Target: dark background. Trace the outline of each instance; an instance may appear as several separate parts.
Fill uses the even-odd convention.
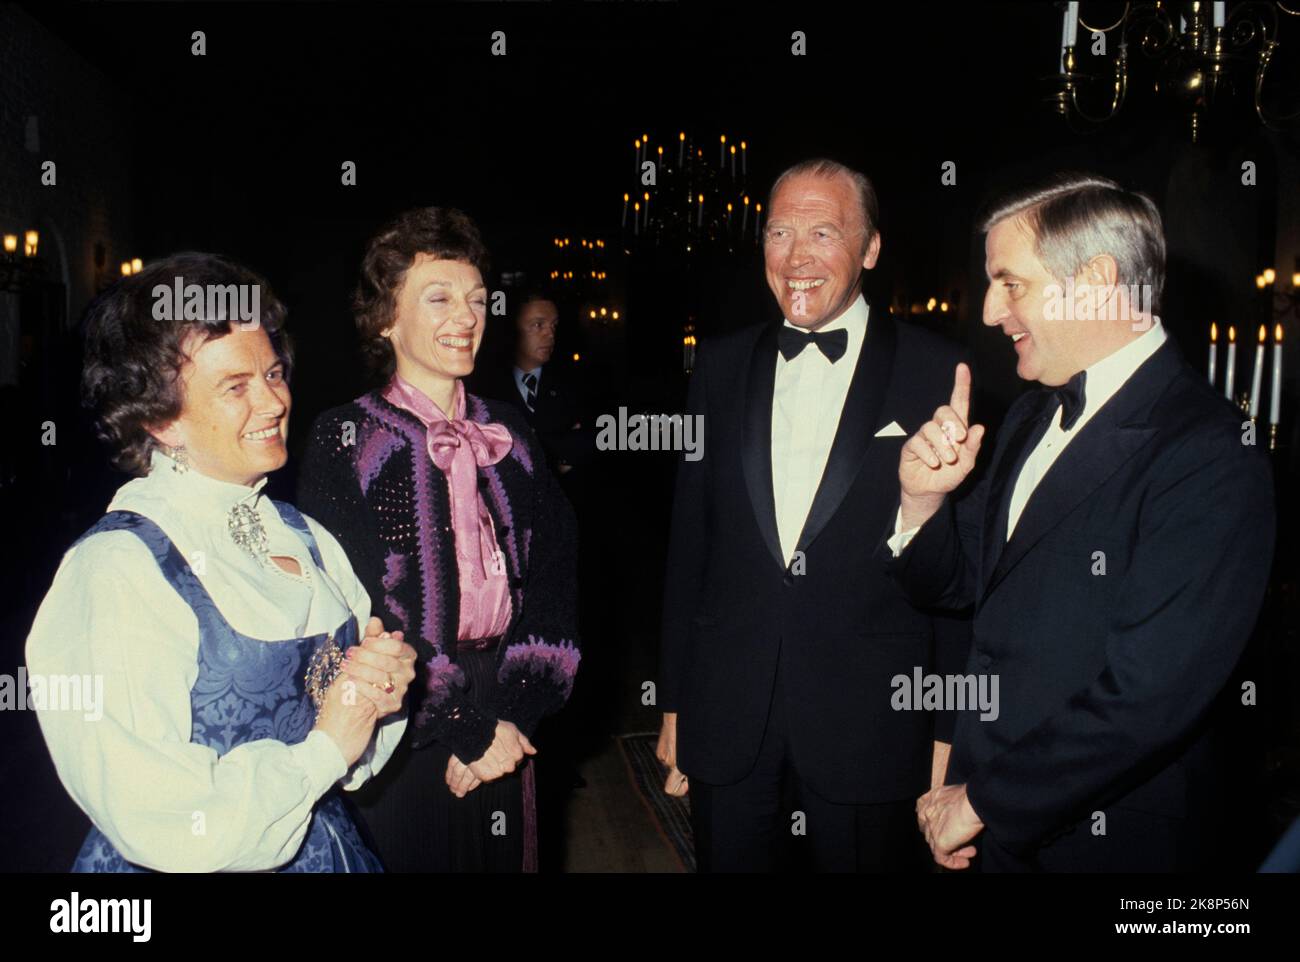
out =
[[[806,4],[726,7],[668,3],[214,4],[41,4],[0,6],[0,228],[9,233],[39,225],[57,293],[21,299],[21,377],[3,389],[13,442],[3,463],[5,536],[0,670],[14,673],[33,614],[64,548],[101,513],[116,485],[77,408],[77,322],[90,296],[113,278],[118,261],[191,249],[223,253],[260,271],[288,306],[296,351],[291,449],[296,453],[314,416],[366,389],[348,303],[367,236],[399,210],[431,204],[461,207],[481,224],[497,271],[534,284],[561,265],[552,238],[603,238],[607,284],[561,287],[561,358],[587,383],[593,411],[678,409],[684,394],[682,331],[691,322],[700,338],[774,316],[758,249],[685,253],[625,246],[620,224],[623,191],[635,190],[632,140],[645,132],[671,154],[680,129],[707,145],[746,139],[751,197],[762,202],[777,172],[799,159],[825,154],[866,171],[881,195],[883,254],[866,285],[872,301],[964,342],[976,360],[976,416],[994,425],[1020,385],[1004,338],[979,324],[984,282],[975,214],[994,194],[1033,175],[1064,168],[1095,170],[1151,194],[1165,215],[1170,265],[1161,317],[1192,362],[1203,367],[1210,321],[1245,332],[1237,384],[1249,383],[1250,332],[1270,314],[1252,279],[1268,265],[1288,279],[1300,259],[1300,139],[1262,127],[1249,104],[1249,69],[1236,96],[1224,96],[1193,146],[1184,105],[1151,89],[1161,78],[1134,48],[1128,103],[1114,122],[1083,132],[1054,114],[1045,98],[1059,59],[1061,5],[1047,3],[817,7]],[[637,707],[640,679],[652,676],[672,466],[667,454],[605,454],[591,473],[585,550],[601,562],[583,585],[591,669],[585,718],[597,734],[654,721]],[[1297,658],[1294,546],[1283,537],[1257,651],[1262,697],[1252,759],[1267,803],[1256,841],[1272,839],[1299,805],[1293,687]],[[7,815],[0,823],[0,868],[62,868],[80,843],[79,815],[58,786],[30,713],[0,713]],[[1285,22],[1269,99],[1295,110],[1300,89],[1300,21]],[[1289,355],[1278,492],[1294,491],[1297,362]],[[1085,17],[1110,24],[1123,4],[1085,4]],[[41,161],[59,162],[59,187],[39,186]],[[619,309],[619,324],[589,322],[589,306]],[[293,493],[293,461],[272,482],[280,497]],[[38,445],[40,423],[59,424],[58,446]],[[806,32],[808,56],[790,56],[791,31]],[[34,844],[38,824],[54,819],[57,838]],[[207,56],[191,56],[191,31],[205,31]],[[506,32],[507,56],[491,56],[492,31]],[[357,163],[357,186],[341,185],[341,163]],[[951,311],[911,310],[931,297],[951,302]],[[1290,498],[1280,498],[1283,532],[1294,530]],[[1242,185],[1242,161],[1256,163],[1256,186]],[[484,361],[505,342],[498,318]],[[956,163],[956,185],[941,184],[943,162]],[[39,146],[33,150],[28,117],[39,116]]]

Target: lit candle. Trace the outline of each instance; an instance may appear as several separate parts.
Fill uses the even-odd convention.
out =
[[[698,201],[697,228],[702,228],[703,208],[703,195],[702,193],[698,195]]]
[[[650,202],[650,196],[648,192],[643,193],[645,208],[644,225],[645,229],[649,230]]]
[[[1078,8],[1079,4],[1075,0],[1069,0],[1063,17],[1062,40],[1062,73],[1065,73],[1065,57],[1067,49],[1075,45],[1077,38]]]
[[[639,201],[634,204],[634,236],[639,235],[640,215],[641,205]]]
[[[736,175],[735,170],[735,159],[736,149],[733,144],[730,148],[730,169],[731,177],[734,179]]]
[[[1213,2],[1213,26],[1216,28],[1223,28],[1225,21],[1225,14],[1226,2]]]
[[[1234,394],[1235,380],[1236,347],[1235,336],[1235,327],[1229,326],[1229,342],[1226,362],[1225,381],[1225,397],[1235,404]]]
[[[741,146],[742,178],[743,177],[747,178],[747,144],[742,139]]]
[[[679,142],[678,165],[679,171],[683,166],[684,162],[683,157],[685,136],[684,132],[679,132]]]
[[[634,162],[635,166],[635,177],[639,179],[641,174],[641,141],[638,139],[634,141],[635,154],[635,158]]]
[[[741,235],[742,241],[747,231],[747,227],[749,203],[749,199],[747,195],[743,197],[743,205]]]
[[[720,172],[723,169],[725,157],[725,150],[726,138],[724,133],[720,138],[719,165]]]
[[[1250,399],[1249,416],[1255,419],[1258,415],[1260,390],[1262,383],[1262,370],[1264,365],[1265,345],[1267,331],[1265,325],[1259,327],[1257,348],[1252,376]]]
[[[1208,366],[1208,381],[1212,388],[1216,380],[1217,354],[1217,324],[1212,323],[1211,327]]]
[[[625,192],[623,196],[623,205],[622,226],[624,230],[626,228],[627,212],[629,200],[630,199],[629,194]]]
[[[1283,333],[1282,325],[1280,323],[1275,326],[1272,360],[1272,377],[1270,407],[1270,423],[1275,424],[1280,424],[1280,406],[1282,383],[1282,360],[1281,356]]]
[[[657,159],[658,169],[661,170],[663,169],[663,149],[662,145],[657,147]]]
[[[756,246],[759,244],[761,235],[761,220],[762,206],[760,202],[755,205],[756,209],[756,215],[755,238]]]

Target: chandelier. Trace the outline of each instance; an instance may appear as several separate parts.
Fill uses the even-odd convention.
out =
[[[720,134],[715,142],[711,137],[698,139],[680,130],[675,138],[652,141],[648,134],[634,139],[635,179],[630,189],[623,193],[621,225],[623,249],[629,254],[636,250],[657,248],[690,255],[706,249],[731,252],[759,246],[762,204],[749,194],[748,141]]]
[[[1157,64],[1156,91],[1172,95],[1188,111],[1192,143],[1197,142],[1203,115],[1223,90],[1232,91],[1245,80],[1253,63],[1253,107],[1262,124],[1275,130],[1300,116],[1300,111],[1278,115],[1266,107],[1264,90],[1269,68],[1278,49],[1281,16],[1300,17],[1300,9],[1293,9],[1281,2],[1236,2],[1230,14],[1226,2],[1152,2],[1126,3],[1119,19],[1107,26],[1094,26],[1082,19],[1079,2],[1064,3],[1060,71],[1052,80],[1053,92],[1050,98],[1058,114],[1073,122],[1096,126],[1116,116],[1124,104],[1129,84],[1129,42],[1136,41],[1147,58]],[[1080,30],[1091,53],[1105,61],[1110,55],[1108,43],[1115,47],[1109,77],[1081,72],[1077,52]]]

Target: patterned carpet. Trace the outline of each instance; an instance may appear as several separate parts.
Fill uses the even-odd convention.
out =
[[[662,790],[667,771],[655,756],[658,732],[625,734],[618,738],[620,750],[627,765],[629,777],[660,832],[680,860],[684,871],[694,872],[696,868],[690,819],[689,797],[671,797]]]

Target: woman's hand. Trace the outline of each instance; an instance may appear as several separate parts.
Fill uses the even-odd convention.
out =
[[[313,730],[321,730],[331,737],[344,757],[349,769],[363,755],[371,740],[378,716],[376,697],[384,697],[367,684],[340,674],[328,689]]]
[[[414,665],[416,653],[412,647],[404,643],[402,631],[383,632],[381,620],[371,617],[361,644],[347,649],[344,674],[369,687],[381,697],[376,703],[380,719],[400,709],[409,685],[415,674]],[[383,691],[391,682],[392,692]]]
[[[446,781],[452,793],[459,798],[465,797],[468,793],[482,784],[481,780],[475,776],[471,768],[463,763],[454,753],[449,759],[446,774]]]
[[[534,755],[538,752],[526,736],[511,721],[499,720],[496,728],[495,739],[481,758],[469,764],[469,768],[475,777],[484,782],[494,780],[514,771],[525,754]]]

